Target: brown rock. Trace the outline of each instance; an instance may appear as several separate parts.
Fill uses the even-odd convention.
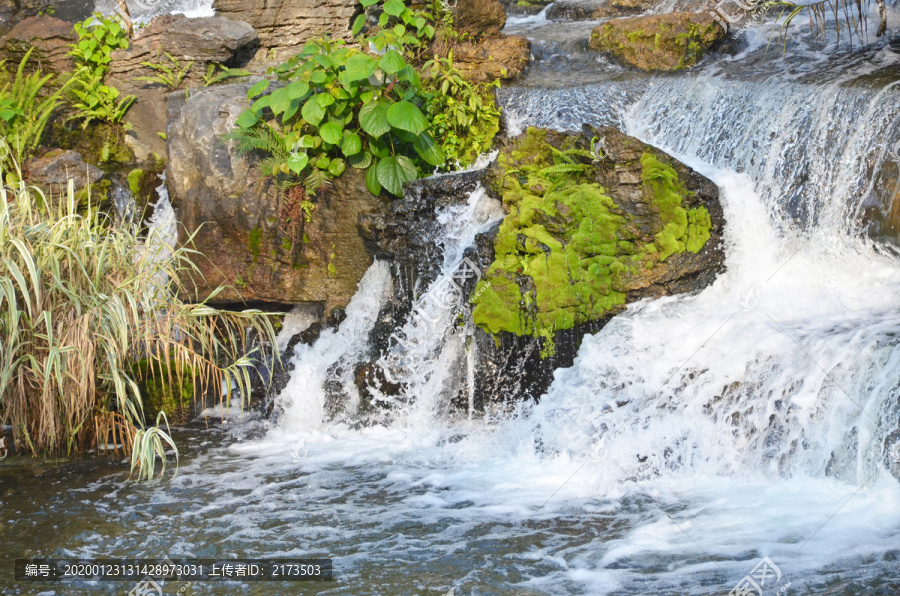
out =
[[[614,19],[595,27],[589,43],[592,49],[610,52],[620,60],[643,70],[677,70],[693,66],[705,53],[707,49],[724,36],[726,32],[709,13],[672,13],[666,14]]]
[[[329,33],[333,39],[350,39],[352,21],[362,10],[357,0],[215,0],[213,7],[218,15],[249,23],[258,33],[261,45],[254,62],[277,63],[297,54],[307,40]]]
[[[196,279],[197,287],[185,289],[192,295],[195,289],[202,298],[221,283],[232,287],[216,297],[215,302],[263,301],[283,304],[320,303],[328,310],[348,303],[372,259],[357,231],[359,213],[381,209],[382,202],[366,190],[362,171],[350,168],[317,203],[310,223],[305,225],[306,242],[296,247],[302,240],[291,238],[280,229],[277,192],[271,185],[261,181],[257,170],[234,151],[234,142],[222,138],[233,130],[236,119],[247,106],[246,91],[257,80],[196,90],[186,102],[180,93],[170,97],[168,132],[169,158],[167,177],[173,204],[186,234],[196,232],[193,245],[207,256],[195,261],[205,279]]]
[[[499,35],[505,25],[507,16],[504,8],[499,0],[458,0],[456,6],[452,9],[454,29],[459,33],[464,33],[476,38],[491,37]]]
[[[474,82],[490,82],[496,80],[510,80],[515,78],[525,69],[530,59],[531,52],[530,43],[526,38],[514,34],[501,37],[484,39],[477,42],[464,42],[456,44],[452,47],[454,64],[466,78]]]
[[[29,60],[28,72],[38,69],[44,72],[71,72],[75,66],[74,61],[67,55],[70,49],[69,45],[75,43],[77,37],[72,24],[53,17],[38,16],[24,19],[20,22],[7,34],[0,39],[0,59],[8,60],[6,67],[13,70],[18,66],[28,49],[34,48]]]

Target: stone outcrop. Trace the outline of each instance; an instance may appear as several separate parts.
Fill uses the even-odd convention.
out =
[[[507,16],[504,7],[499,0],[457,0],[456,4],[452,9],[454,28],[458,33],[478,38],[498,36],[505,25]]]
[[[72,24],[53,17],[37,16],[27,18],[19,22],[7,34],[0,38],[0,59],[7,60],[6,68],[14,71],[28,50],[33,47],[27,69],[28,73],[38,68],[45,73],[71,72],[75,66],[74,61],[67,55],[70,49],[69,45],[75,43],[77,37]]]
[[[84,188],[90,184],[97,184],[104,176],[103,171],[96,167],[85,163],[82,157],[78,152],[71,150],[51,150],[39,158],[35,158],[26,162],[24,170],[27,178],[30,183],[46,188],[51,187],[55,190],[60,186],[66,186],[68,179],[74,180],[76,191]]]
[[[476,83],[489,82],[496,80],[509,81],[519,76],[529,63],[531,52],[530,42],[522,36],[509,35],[498,37],[486,38],[476,42],[464,42],[456,44],[452,47],[454,64],[461,73],[468,79]]]
[[[213,6],[217,15],[249,23],[258,33],[261,45],[256,62],[279,63],[298,53],[307,40],[329,33],[333,39],[349,39],[352,20],[363,11],[358,0],[270,0],[215,0]]]
[[[725,36],[726,32],[714,19],[710,13],[695,13],[683,12],[615,19],[599,25],[593,30],[590,40],[590,47],[595,50],[610,52],[621,61],[644,70],[659,70],[670,71],[691,67],[702,58],[711,46]]]
[[[51,0],[0,0],[0,33],[6,33],[16,25],[27,18],[51,14],[54,18],[72,23],[84,20],[90,16],[95,9],[95,0],[66,0],[62,2]]]
[[[169,164],[166,172],[171,197],[180,221],[188,233],[197,232],[192,245],[206,255],[195,262],[205,278],[196,280],[196,289],[202,298],[221,283],[232,287],[216,297],[216,302],[258,301],[283,304],[320,303],[328,310],[347,303],[356,291],[358,283],[373,259],[357,229],[358,214],[382,209],[382,202],[367,191],[361,171],[350,167],[317,202],[310,222],[305,225],[302,241],[290,237],[281,230],[278,194],[273,186],[263,181],[253,165],[234,151],[234,142],[223,138],[234,129],[236,119],[248,105],[246,91],[258,79],[196,90],[185,102],[183,93],[170,96],[168,128]],[[195,288],[187,288],[192,295]]]
[[[473,321],[480,327],[476,334],[479,356],[476,395],[483,401],[498,395],[540,395],[550,384],[554,369],[571,365],[584,333],[596,332],[613,316],[637,300],[700,290],[713,282],[724,267],[722,236],[725,224],[716,184],[664,153],[612,128],[586,129],[580,136],[533,129],[501,150],[498,167],[490,176],[490,186],[501,195],[510,213],[493,236],[479,239],[478,259],[484,267],[483,277],[474,291]],[[549,150],[548,145],[567,153],[572,164]],[[516,169],[517,175],[506,176],[508,169]]]
[[[113,52],[107,80],[124,95],[135,95],[137,99],[130,109],[127,118],[133,127],[126,138],[139,161],[153,161],[153,154],[165,156],[166,143],[159,134],[165,131],[167,119],[166,112],[166,96],[171,90],[162,83],[135,80],[139,77],[151,77],[159,73],[141,63],[145,62],[161,64],[171,68],[177,68],[165,55],[169,54],[179,61],[181,69],[193,62],[185,77],[183,87],[202,86],[208,63],[218,63],[233,67],[239,66],[246,55],[253,52],[259,41],[256,33],[249,24],[220,17],[189,18],[182,15],[165,15],[153,19],[149,25],[136,31],[129,48]]]

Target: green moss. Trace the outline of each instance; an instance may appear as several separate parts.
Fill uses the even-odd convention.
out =
[[[177,365],[142,359],[133,366],[134,373],[142,394],[144,414],[149,419],[155,419],[157,413],[163,410],[170,419],[181,419],[185,418],[190,409],[194,396],[195,387],[193,379],[193,369],[185,364]]]
[[[543,337],[545,356],[553,353],[552,337],[557,332],[617,311],[625,305],[627,279],[653,268],[656,263],[684,250],[698,252],[709,238],[710,218],[704,206],[688,210],[681,206],[685,191],[674,169],[647,152],[640,159],[644,191],[659,214],[651,237],[639,238],[635,228],[602,186],[593,181],[591,166],[575,158],[585,152],[575,149],[576,136],[565,137],[559,150],[546,142],[547,131],[533,128],[508,151],[499,156],[500,173],[492,184],[510,212],[501,224],[494,242],[495,259],[473,293],[473,321],[489,333],[505,332]]]
[[[697,207],[689,212],[682,207],[682,201],[685,191],[678,178],[677,172],[670,166],[661,162],[650,153],[644,153],[641,158],[643,184],[652,192],[653,203],[659,211],[662,228],[655,236],[657,247],[659,251],[658,260],[663,261],[671,255],[685,251],[698,252],[710,237],[710,217],[705,207]]]
[[[127,176],[128,185],[133,197],[139,197],[141,190],[141,183],[145,173],[143,169],[137,168],[130,171]]]
[[[248,236],[248,243],[250,252],[252,256],[252,261],[255,265],[257,261],[260,253],[260,248],[262,236],[262,230],[257,226],[252,229]]]

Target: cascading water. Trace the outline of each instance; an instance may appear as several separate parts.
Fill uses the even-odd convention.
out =
[[[893,121],[900,99],[881,69],[895,69],[896,56],[887,42],[813,70],[808,55],[763,62],[765,35],[742,34],[738,50],[695,73],[663,77],[629,74],[596,58],[547,56],[523,81],[501,91],[504,108],[519,123],[579,129],[582,123],[611,124],[669,151],[720,185],[726,221],[726,273],[700,293],[634,303],[598,333],[585,338],[573,367],[560,371],[539,403],[520,402],[513,411],[468,417],[446,415],[449,395],[471,393],[473,354],[457,315],[462,311],[440,288],[460,266],[477,233],[501,217],[497,203],[477,189],[465,204],[442,208],[434,242],[442,246],[438,279],[416,293],[439,299],[395,329],[394,349],[372,355],[371,335],[397,280],[383,260],[371,265],[339,328],[324,331],[314,345],[295,347],[293,376],[278,399],[274,424],[246,418],[230,423],[229,447],[217,447],[208,430],[182,439],[190,458],[166,487],[122,484],[107,478],[60,488],[47,507],[68,512],[51,523],[62,555],[334,557],[337,582],[324,589],[341,594],[480,594],[726,594],[766,556],[778,569],[778,583],[766,583],[764,594],[894,594],[900,584],[900,316],[900,261],[861,230],[873,204],[886,212],[897,170]],[[362,417],[353,365],[373,361],[402,389],[399,397],[371,391],[388,417]],[[15,551],[32,547],[18,536],[47,517],[43,507],[25,500],[5,520],[21,524],[2,539]],[[189,587],[199,593],[290,593],[212,583]],[[349,397],[338,413],[329,407],[332,392]]]

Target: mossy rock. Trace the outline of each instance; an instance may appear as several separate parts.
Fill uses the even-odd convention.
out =
[[[164,412],[170,422],[183,423],[189,420],[195,396],[195,387],[193,371],[187,364],[162,363],[144,358],[136,363],[133,368],[141,393],[145,418],[150,422],[154,421],[159,412]]]
[[[620,312],[631,299],[685,290],[680,278],[692,278],[705,268],[716,271],[722,260],[719,238],[723,222],[714,184],[701,184],[696,173],[657,150],[613,129],[591,130],[582,135],[568,135],[532,128],[501,151],[489,184],[510,212],[501,224],[494,241],[494,259],[473,293],[473,321],[492,335],[505,332],[545,338],[544,348],[551,356],[554,333]],[[713,233],[717,238],[713,249],[704,251]]]
[[[697,63],[715,43],[725,36],[726,30],[717,23],[710,13],[695,13],[682,12],[613,19],[597,26],[593,31],[590,40],[590,47],[595,50],[609,52],[623,62],[647,71],[657,70],[672,71],[691,67]]]

